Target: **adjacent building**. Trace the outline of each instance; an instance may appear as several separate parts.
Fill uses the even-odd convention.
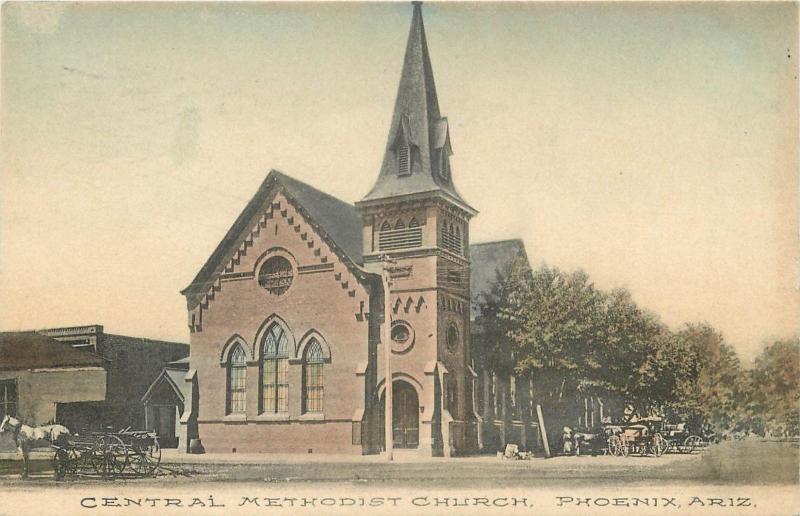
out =
[[[471,246],[470,253],[473,265],[470,278],[472,290],[471,320],[472,328],[473,363],[477,374],[477,382],[475,392],[476,411],[479,415],[480,447],[487,451],[503,450],[507,443],[517,444],[524,450],[536,449],[542,444],[530,381],[516,378],[511,367],[511,360],[503,367],[484,361],[483,357],[490,356],[496,339],[507,338],[487,329],[490,324],[482,310],[488,300],[497,296],[494,290],[500,277],[507,276],[516,264],[528,269],[530,265],[523,240],[518,239],[482,243]]]
[[[187,357],[169,363],[150,386],[141,399],[145,413],[145,427],[157,433],[161,447],[166,448],[188,447],[191,438],[198,437],[194,418],[190,419],[191,414],[196,411],[196,407],[192,407],[192,379],[186,380],[189,367],[189,359]],[[185,424],[180,424],[183,418]]]
[[[159,375],[166,364],[188,356],[188,344],[106,333],[102,324],[37,330],[41,334],[70,345],[75,349],[101,357],[107,374],[106,397],[98,402],[59,403],[56,421],[72,429],[99,430],[108,428],[117,430],[129,427],[141,429],[145,427],[145,413],[140,400],[154,379]]]
[[[2,332],[0,336],[0,419],[8,414],[32,425],[56,421],[62,408],[76,403],[91,406],[104,402],[107,392],[107,362],[100,356],[73,348],[69,345],[35,332]],[[0,451],[14,450],[15,446],[9,434],[0,435]]]

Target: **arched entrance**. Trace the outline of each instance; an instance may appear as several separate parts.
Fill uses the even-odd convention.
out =
[[[416,391],[408,382],[401,380],[395,380],[392,385],[393,415],[393,443],[394,448],[414,449],[419,447],[419,403]],[[380,401],[381,410],[380,414],[381,442],[382,448],[385,449],[385,433],[384,429],[385,415],[385,398],[382,392]]]

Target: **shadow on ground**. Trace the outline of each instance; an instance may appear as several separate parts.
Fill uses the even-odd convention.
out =
[[[717,481],[723,483],[770,484],[795,484],[800,482],[800,444],[796,442],[779,442],[746,440],[742,441],[727,441],[712,447],[700,457],[699,463],[694,465],[696,476],[709,481]]]

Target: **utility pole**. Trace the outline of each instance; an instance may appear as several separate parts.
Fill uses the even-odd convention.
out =
[[[390,296],[391,279],[390,275],[391,269],[389,265],[397,263],[384,253],[381,258],[383,263],[382,272],[382,277],[384,293],[384,322],[382,336],[382,340],[384,348],[384,382],[385,418],[384,422],[385,428],[385,447],[388,461],[393,461],[393,406],[392,373],[390,365],[391,351],[391,334],[392,312]]]

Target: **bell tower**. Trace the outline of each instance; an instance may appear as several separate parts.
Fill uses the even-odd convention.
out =
[[[413,13],[398,91],[382,164],[375,184],[366,196],[356,204],[363,220],[364,262],[369,271],[380,273],[386,259],[393,261],[389,296],[384,296],[392,306],[391,365],[395,401],[398,392],[408,392],[418,400],[417,429],[413,429],[414,417],[401,411],[414,411],[414,404],[404,399],[394,404],[394,447],[417,448],[424,454],[447,455],[472,451],[477,442],[473,404],[473,373],[470,365],[470,298],[469,221],[478,212],[464,201],[455,188],[450,160],[452,153],[448,121],[440,112],[423,22],[420,2],[413,2]],[[379,389],[383,383],[384,368],[380,357],[378,368]]]

